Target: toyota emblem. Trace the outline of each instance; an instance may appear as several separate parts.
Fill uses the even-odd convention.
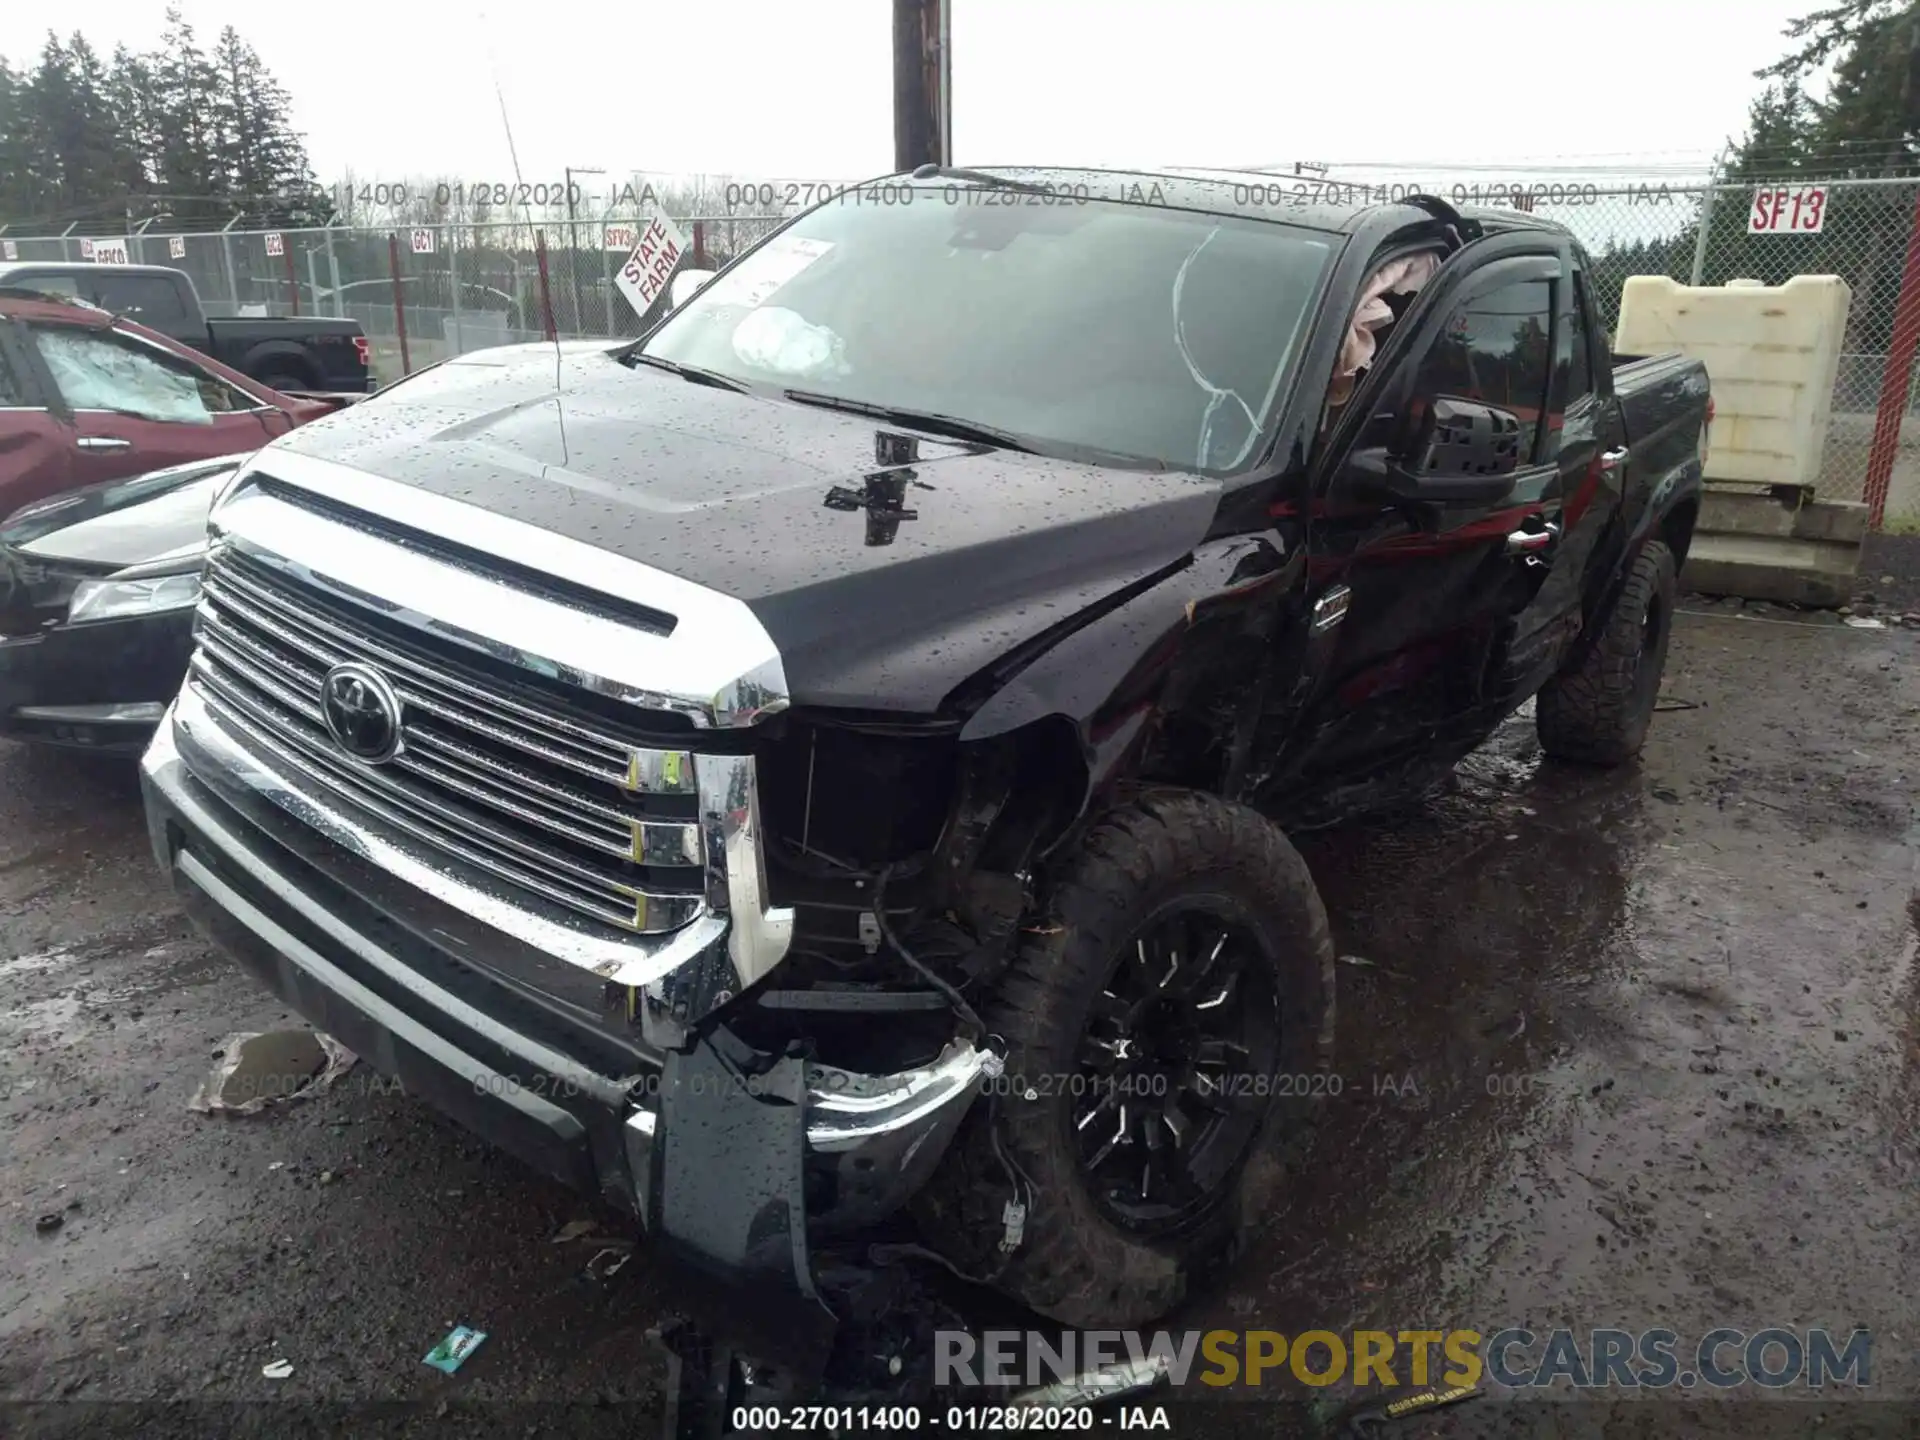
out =
[[[391,759],[400,751],[403,737],[401,704],[389,681],[377,670],[357,662],[338,665],[327,672],[321,687],[321,710],[327,730],[341,748],[359,760],[377,764]]]

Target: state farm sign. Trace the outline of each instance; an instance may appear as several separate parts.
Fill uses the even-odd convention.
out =
[[[687,247],[685,238],[673,223],[664,216],[655,216],[642,230],[628,258],[614,281],[638,314],[644,315],[664,290]]]

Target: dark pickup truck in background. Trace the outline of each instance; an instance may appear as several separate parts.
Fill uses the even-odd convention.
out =
[[[1380,206],[1273,205],[1239,174],[925,170],[882,182],[889,204],[822,203],[703,283],[639,343],[516,347],[449,360],[253,456],[216,503],[190,673],[142,764],[154,850],[194,918],[291,1006],[449,1113],[546,1172],[625,1208],[658,1249],[753,1297],[726,1312],[804,1374],[828,1354],[875,1262],[875,1227],[914,1226],[912,1246],[1070,1326],[1146,1326],[1276,1213],[1334,1071],[1334,949],[1315,883],[1285,834],[1419,793],[1531,698],[1549,757],[1616,766],[1639,751],[1656,705],[1680,565],[1693,535],[1710,401],[1704,368],[1679,356],[1613,366],[1581,249],[1564,230],[1519,212],[1458,210],[1428,196]],[[916,1378],[914,1323],[878,1362],[876,1389]]]
[[[370,349],[358,320],[327,317],[208,317],[189,275],[169,267],[80,263],[16,262],[0,265],[0,287],[75,297],[134,320],[283,393],[366,393],[370,388]]]

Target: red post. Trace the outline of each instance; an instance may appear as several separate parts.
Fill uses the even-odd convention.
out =
[[[536,232],[536,257],[545,339],[551,342],[556,340],[557,335],[550,293],[547,250],[543,232]]]
[[[704,221],[696,219],[692,223],[691,253],[694,267],[702,269],[711,268],[707,253]]]
[[[1869,508],[1869,526],[1877,531],[1883,522],[1891,476],[1907,404],[1916,343],[1920,341],[1920,197],[1917,197],[1889,344],[1862,497]]]
[[[300,315],[299,292],[292,247],[283,243],[282,253],[288,289],[291,313],[295,318]]]
[[[390,267],[392,278],[396,325],[401,351],[403,375],[411,375],[410,354],[405,316],[405,309],[397,234],[389,232]]]

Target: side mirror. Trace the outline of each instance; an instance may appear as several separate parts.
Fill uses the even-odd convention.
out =
[[[1441,396],[1428,402],[1398,455],[1380,447],[1355,454],[1351,466],[1356,489],[1367,498],[1432,503],[1494,502],[1509,494],[1521,462],[1522,421],[1512,412],[1476,402]]]
[[[716,271],[704,269],[683,269],[676,274],[670,283],[669,294],[669,309],[677,310],[685,304],[716,275]]]

